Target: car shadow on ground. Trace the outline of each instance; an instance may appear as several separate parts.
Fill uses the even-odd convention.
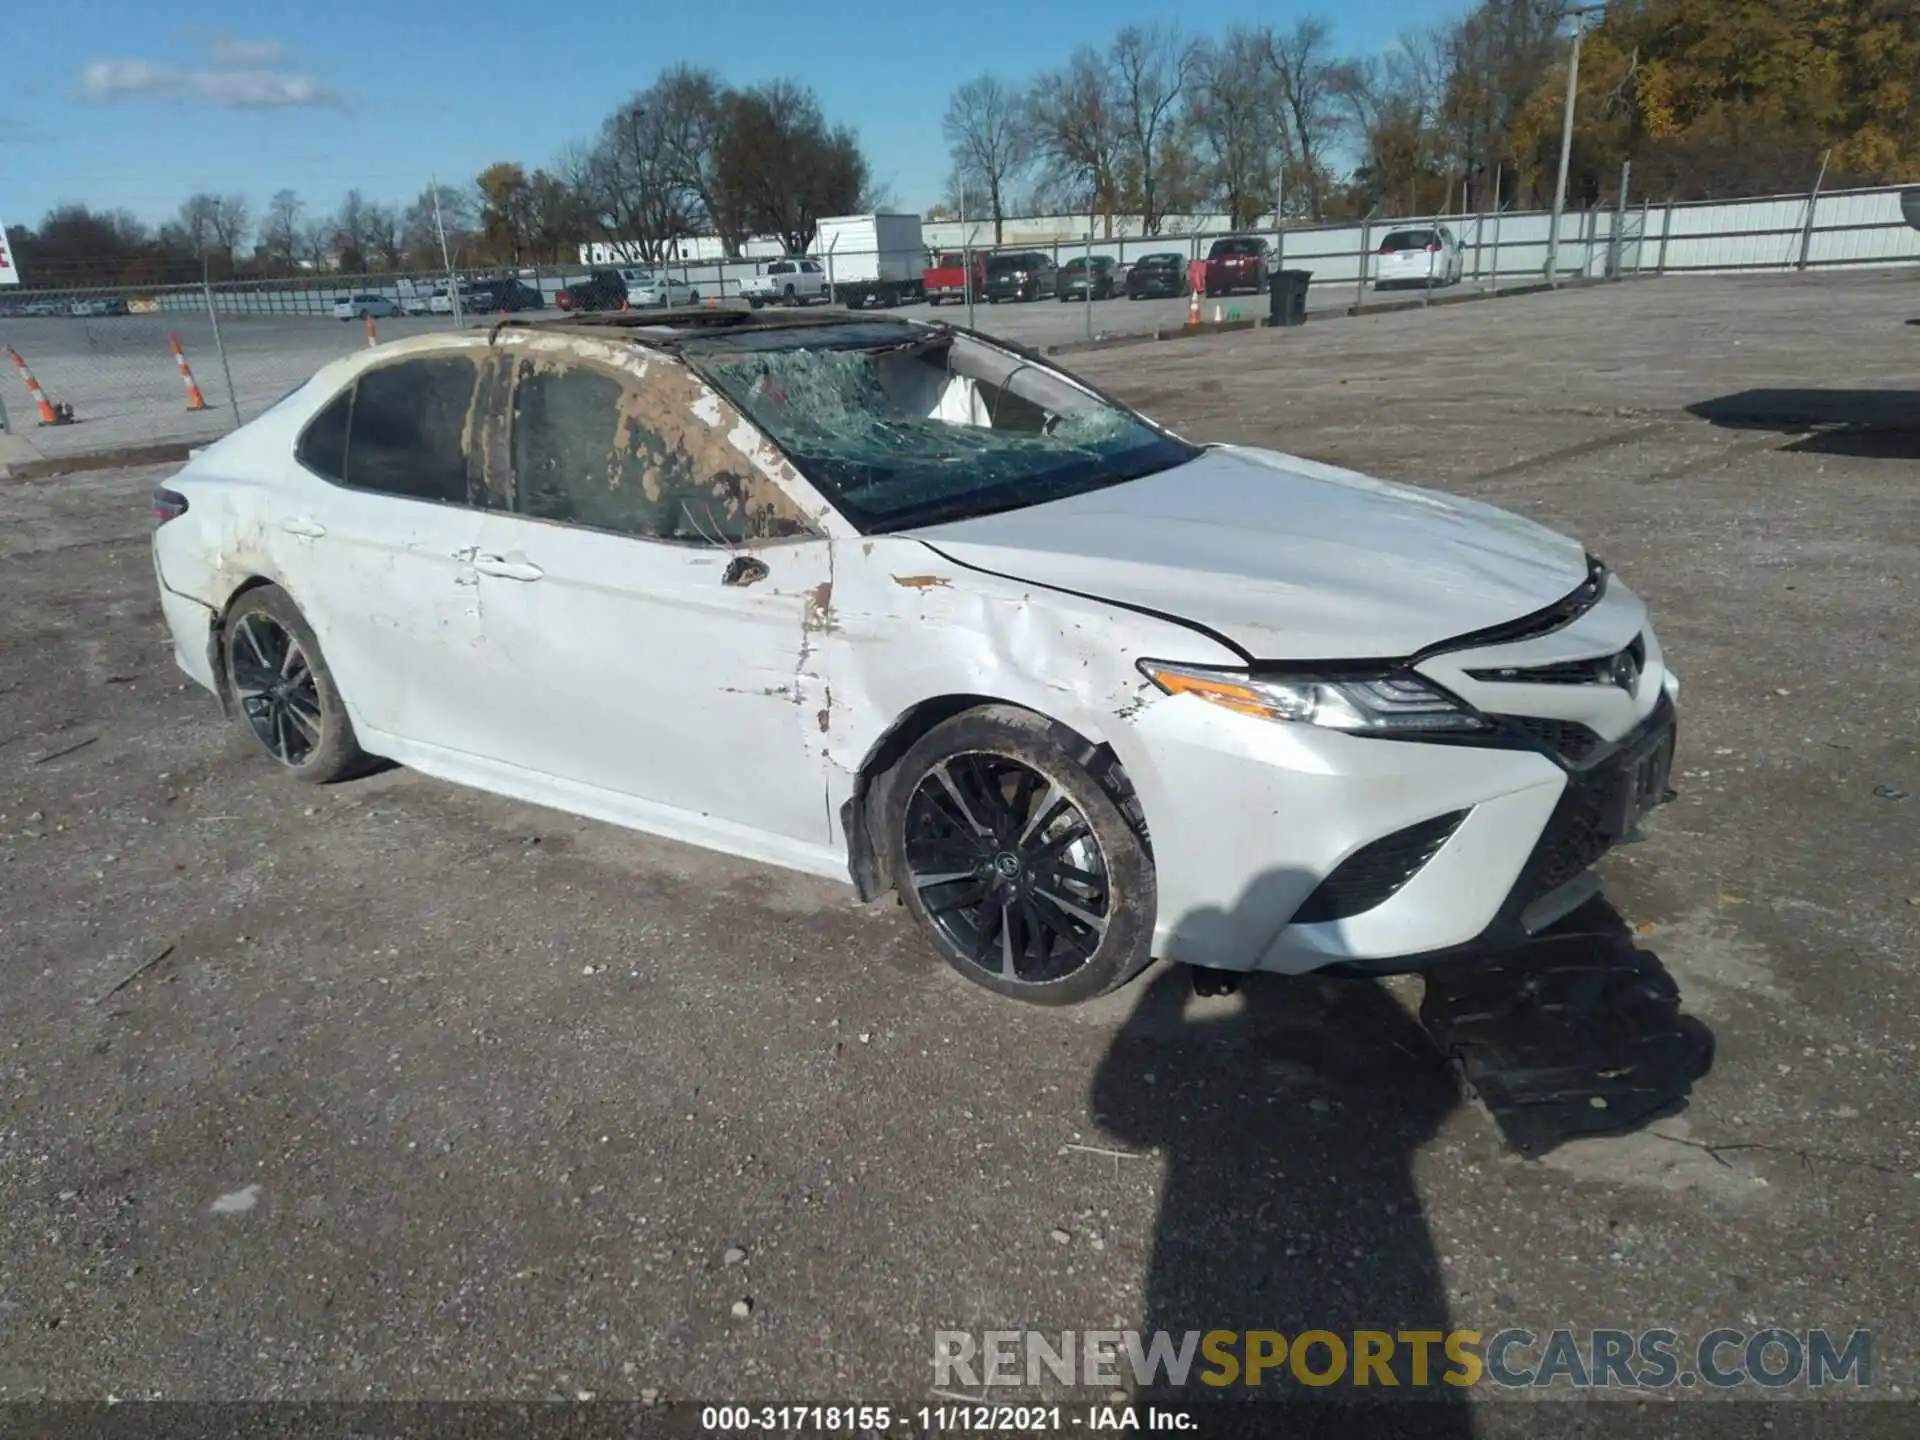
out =
[[[1911,460],[1920,458],[1920,392],[1909,390],[1828,389],[1753,389],[1689,405],[1688,412],[1719,427],[1752,431],[1773,431],[1797,438],[1781,448],[1791,453],[1808,453],[1853,458]]]
[[[1636,947],[1626,924],[1596,901],[1551,935],[1517,952],[1457,964],[1429,980],[1417,1018],[1379,981],[1248,976],[1233,995],[1201,998],[1183,967],[1157,970],[1104,1056],[1092,1086],[1092,1112],[1104,1132],[1133,1147],[1158,1149],[1166,1172],[1139,1328],[1152,1332],[1269,1331],[1288,1337],[1286,1358],[1253,1388],[1201,1380],[1213,1368],[1201,1352],[1183,1386],[1140,1380],[1137,1398],[1174,1404],[1285,1398],[1323,1401],[1287,1409],[1286,1434],[1471,1436],[1464,1389],[1442,1378],[1462,1371],[1438,1339],[1451,1329],[1444,1276],[1414,1175],[1415,1157],[1462,1101],[1479,1100],[1514,1149],[1535,1156],[1573,1137],[1628,1130],[1679,1108],[1712,1061],[1712,1032],[1681,1012],[1678,991],[1656,955]],[[1355,1331],[1386,1332],[1397,1387],[1353,1387]],[[1294,1336],[1328,1331],[1345,1349],[1317,1341],[1306,1349],[1304,1374],[1323,1375],[1342,1360],[1338,1383],[1309,1387],[1291,1369]],[[1422,1385],[1404,1332],[1436,1332]],[[1253,1410],[1225,1410],[1218,1419],[1269,1433]]]

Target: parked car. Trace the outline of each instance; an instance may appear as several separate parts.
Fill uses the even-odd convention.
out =
[[[1261,237],[1225,237],[1214,242],[1209,250],[1205,267],[1205,292],[1208,297],[1244,290],[1263,292],[1267,289],[1271,263],[1272,251],[1269,242]]]
[[[127,301],[121,297],[101,297],[74,301],[67,312],[74,317],[99,317],[122,316],[130,313]]]
[[[21,314],[30,317],[47,317],[58,316],[66,313],[66,308],[60,302],[49,300],[28,302],[21,309]]]
[[[556,306],[562,310],[586,312],[616,310],[628,300],[627,284],[618,270],[603,269],[592,271],[586,281],[562,288],[556,295]]]
[[[1442,224],[1389,231],[1380,245],[1375,264],[1374,288],[1382,290],[1402,286],[1430,287],[1456,284],[1463,277],[1464,251],[1450,229]]]
[[[808,257],[769,261],[762,271],[745,279],[741,291],[753,309],[767,304],[804,305],[816,302],[826,303],[830,298],[827,274],[821,261]]]
[[[936,257],[936,263],[922,272],[922,293],[930,304],[937,305],[950,301],[964,302],[967,297],[967,279],[970,260],[972,276],[972,293],[976,301],[984,297],[986,290],[986,257],[984,252],[970,252],[957,250],[942,253]]]
[[[1127,273],[1125,284],[1126,294],[1130,300],[1167,297],[1184,297],[1189,291],[1187,257],[1177,252],[1156,252],[1135,260]]]
[[[634,269],[623,269],[619,273],[627,290],[628,304],[633,307],[655,307],[699,304],[700,291],[685,280],[667,274]]]
[[[1058,271],[1052,258],[1041,251],[994,255],[986,263],[987,298],[993,303],[1004,301],[1031,301],[1058,293]]]
[[[513,278],[499,278],[477,282],[463,288],[462,305],[467,312],[476,314],[511,313],[544,308],[544,299],[538,290]]]
[[[935,324],[727,310],[618,329],[527,319],[352,353],[175,472],[153,495],[157,591],[178,667],[221,701],[263,756],[300,781],[337,781],[380,756],[445,779],[852,884],[865,900],[896,892],[932,947],[961,974],[1005,996],[1058,1005],[1115,989],[1154,958],[1234,971],[1383,973],[1520,943],[1596,893],[1589,867],[1668,799],[1678,687],[1639,597],[1573,540],[1489,505],[1263,449],[1194,443],[1101,396],[1043,357]]]
[[[1108,256],[1081,257],[1070,260],[1060,267],[1058,278],[1058,298],[1063,303],[1069,299],[1094,300],[1112,298],[1117,291],[1116,261]]]
[[[336,297],[333,306],[333,317],[343,321],[348,321],[358,318],[384,318],[396,316],[401,313],[395,302],[386,296],[375,294],[361,294]]]

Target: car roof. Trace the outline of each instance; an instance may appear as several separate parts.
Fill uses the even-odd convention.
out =
[[[495,337],[503,330],[527,330],[545,334],[576,334],[598,340],[628,339],[658,349],[746,350],[776,347],[801,332],[814,332],[822,343],[852,346],[880,345],[943,332],[953,327],[897,317],[877,318],[835,308],[792,311],[759,311],[740,305],[709,308],[689,306],[551,316],[504,316],[491,329]]]

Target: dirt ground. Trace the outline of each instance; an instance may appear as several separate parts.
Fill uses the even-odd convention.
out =
[[[154,598],[144,499],[161,472],[104,472],[0,489],[0,1397],[926,1399],[936,1329],[1619,1327],[1872,1330],[1872,1395],[1913,1398],[1920,1291],[1920,1020],[1913,1000],[1920,925],[1920,556],[1920,281],[1913,278],[1661,282],[1084,355],[1084,372],[1196,438],[1257,442],[1493,500],[1579,535],[1648,600],[1682,686],[1678,801],[1605,869],[1609,905],[1534,954],[1448,973],[1424,997],[1419,982],[1253,982],[1238,997],[1192,1001],[1177,971],[1070,1014],[1013,1008],[949,975],[891,905],[859,908],[848,890],[393,772],[319,791],[284,782],[172,667]],[[1679,1110],[1609,1138],[1580,1138],[1618,1073],[1709,1032],[1713,1062]],[[1503,1063],[1556,1066],[1573,1107],[1501,1108]],[[1485,1098],[1470,1097],[1441,1053],[1476,1037]],[[1688,1088],[1649,1061],[1623,1083]]]

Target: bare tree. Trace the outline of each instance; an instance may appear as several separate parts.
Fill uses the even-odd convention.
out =
[[[271,197],[261,225],[257,243],[268,264],[285,275],[295,270],[301,257],[301,228],[304,205],[293,190],[282,188]]]
[[[721,187],[717,199],[725,210],[742,218],[753,229],[779,237],[789,254],[803,253],[812,242],[822,217],[853,212],[869,191],[870,170],[853,133],[845,127],[829,127],[813,92],[790,80],[777,80],[730,96],[717,156]]]
[[[400,269],[404,250],[400,215],[394,207],[379,203],[371,203],[366,206],[363,216],[364,233],[367,257],[371,267],[376,261],[379,267],[390,271]]]
[[[1336,101],[1338,67],[1330,54],[1326,22],[1311,17],[1298,20],[1289,31],[1269,35],[1270,60],[1277,74],[1286,117],[1285,139],[1288,151],[1288,189],[1304,192],[1310,220],[1323,219],[1327,187],[1332,175],[1331,156],[1338,142],[1341,126]]]
[[[364,273],[368,268],[368,203],[358,188],[353,188],[344,196],[333,222],[333,252],[340,270],[347,273]]]
[[[1173,29],[1125,27],[1111,45],[1108,67],[1117,117],[1119,161],[1146,234],[1157,234],[1160,230],[1162,181],[1169,160],[1162,152],[1162,143],[1172,125],[1181,96],[1191,80],[1200,57],[1200,46]]]
[[[584,225],[618,243],[635,245],[643,259],[653,263],[666,256],[671,240],[696,231],[700,212],[685,189],[676,184],[662,133],[668,117],[646,103],[642,91],[605,119],[594,145],[584,153],[576,151],[562,161],[562,175],[579,206]]]
[[[1447,72],[1441,118],[1448,130],[1453,154],[1475,187],[1490,187],[1496,168],[1514,172],[1514,131],[1521,112],[1564,54],[1559,32],[1565,8],[1561,0],[1483,0],[1446,35]]]
[[[1120,204],[1120,169],[1123,139],[1113,74],[1102,55],[1082,46],[1063,69],[1041,75],[1034,83],[1029,97],[1029,113],[1036,158],[1042,167],[1044,191],[1051,197],[1105,214],[1107,236],[1112,235],[1113,217]]]
[[[447,255],[458,261],[464,251],[470,248],[477,223],[475,208],[467,188],[439,184],[436,214],[436,187],[431,184],[423,189],[401,218],[401,239],[407,263],[414,268],[437,269],[443,263],[440,236],[444,228]]]
[[[943,131],[952,156],[956,186],[963,186],[971,197],[977,190],[981,211],[993,218],[995,246],[1002,244],[1004,223],[1009,210],[1011,188],[1033,159],[1033,139],[1027,109],[1020,96],[992,75],[982,75],[960,86],[951,96],[943,122]]]
[[[168,239],[196,258],[205,257],[215,244],[215,216],[221,203],[219,197],[203,192],[196,192],[182,202],[174,220],[166,228]]]
[[[1248,227],[1276,196],[1276,179],[1286,151],[1286,109],[1275,66],[1272,36],[1263,28],[1236,28],[1201,53],[1187,112],[1207,164],[1207,178],[1212,195],[1227,209],[1233,228]]]
[[[299,231],[297,255],[298,261],[315,271],[339,268],[339,233],[336,220],[322,216],[304,224]]]
[[[723,199],[718,167],[718,151],[725,124],[727,88],[711,70],[682,65],[669,68],[635,100],[651,114],[661,150],[664,178],[681,193],[680,207],[697,224],[704,224],[720,236],[729,253],[737,253],[745,238],[737,215],[729,213]]]
[[[251,208],[245,196],[235,193],[216,198],[208,213],[208,221],[214,251],[223,258],[227,267],[231,271],[235,251],[252,226]]]

